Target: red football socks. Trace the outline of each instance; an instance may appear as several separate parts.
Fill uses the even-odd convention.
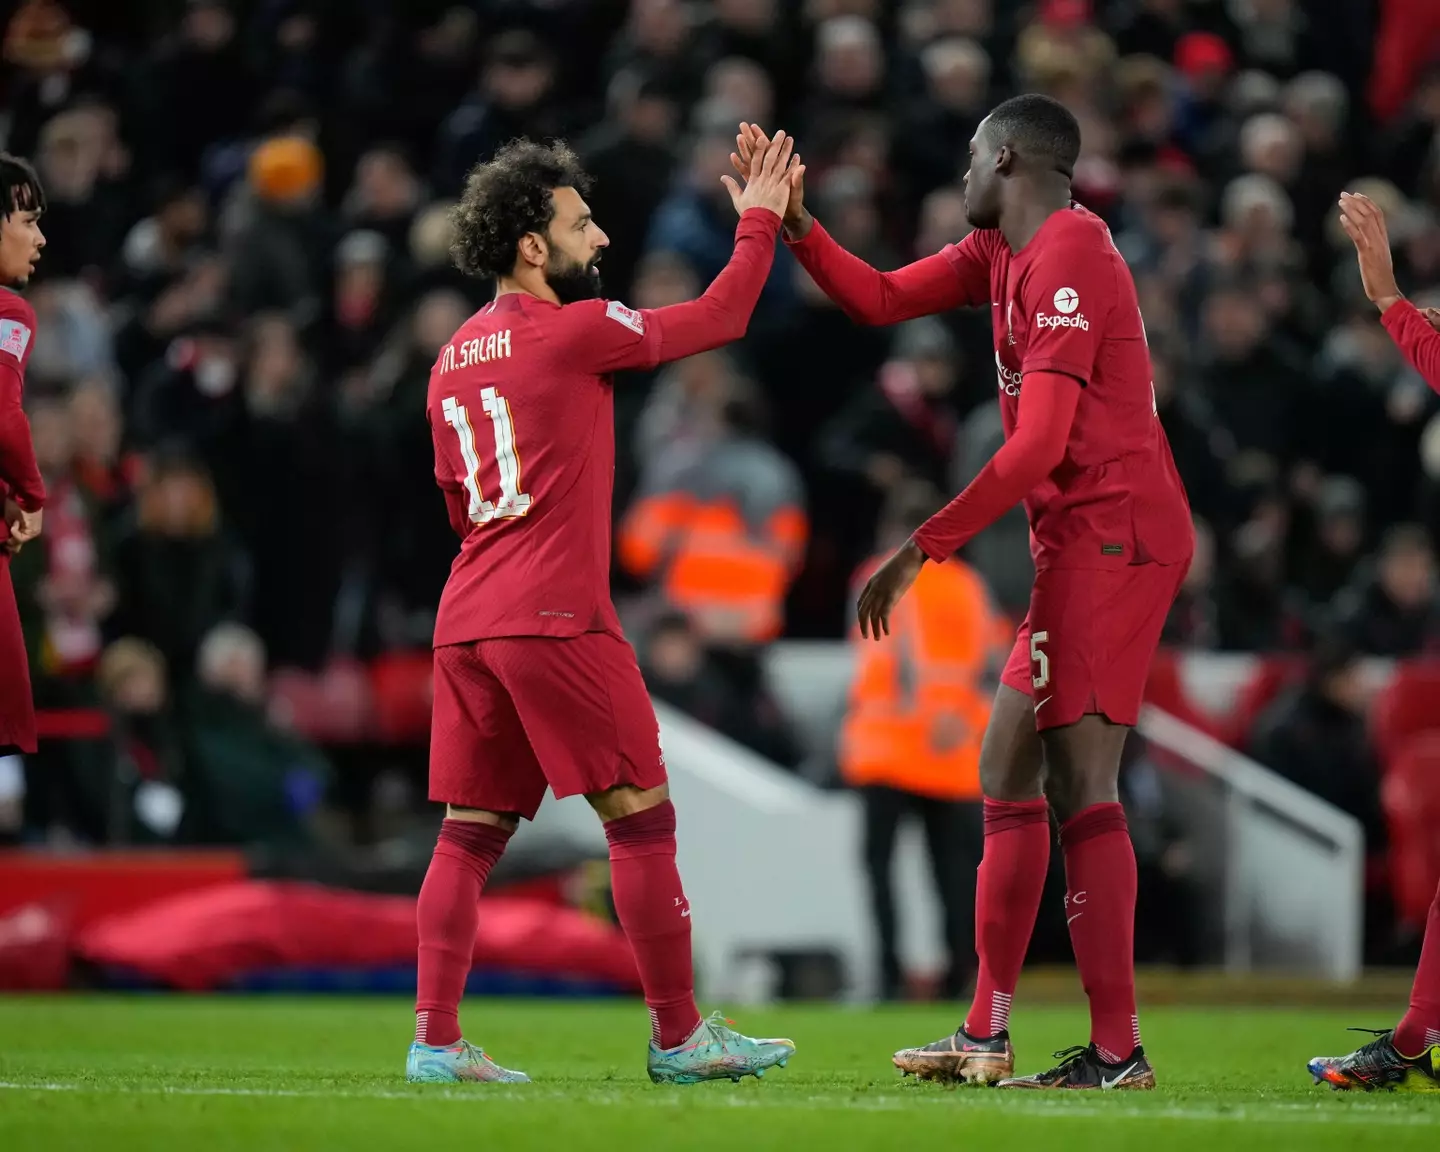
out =
[[[1066,916],[1077,965],[1090,1006],[1092,1026],[1091,1039],[1106,1062],[1114,1063],[1124,1059],[1140,1042],[1134,983],[1134,923],[1137,888],[1136,862],[1123,807],[1116,802],[1091,806],[1064,823],[1060,833],[1067,877]]]
[[[457,1012],[472,962],[478,918],[478,900],[492,867],[500,859],[512,832],[491,824],[444,819],[417,904],[418,964],[415,1041],[428,1045],[448,1046],[462,1038]]]
[[[701,1021],[694,997],[690,913],[676,865],[675,810],[669,800],[650,809],[607,822],[604,827],[610,849],[612,893],[617,915],[633,950],[652,1023],[652,1041],[663,1050],[677,1046],[689,1038]]]
[[[1404,1056],[1417,1056],[1433,1045],[1440,1045],[1440,888],[1430,908],[1421,956],[1412,990],[1408,1011],[1394,1031],[1393,1044]]]
[[[984,850],[977,880],[976,909],[976,938],[979,966],[975,996],[964,1026],[966,1033],[977,1039],[988,1038],[1008,1028],[1011,1004],[1037,917],[1049,863],[1050,841],[1047,801],[1006,802],[984,800]]]

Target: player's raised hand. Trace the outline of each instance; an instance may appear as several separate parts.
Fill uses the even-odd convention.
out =
[[[1383,212],[1369,197],[1360,194],[1342,193],[1340,199],[1340,220],[1342,227],[1355,245],[1364,289],[1368,298],[1375,303],[1382,313],[1401,298],[1394,272],[1387,228]]]
[[[859,598],[858,617],[862,637],[878,640],[890,634],[890,616],[895,606],[915,581],[926,558],[924,553],[914,541],[910,540],[900,547],[875,573],[866,584]]]
[[[762,149],[757,149],[752,158],[743,189],[730,176],[722,176],[722,180],[730,194],[737,212],[742,214],[750,208],[766,208],[783,219],[790,195],[790,182],[795,173],[803,173],[803,165],[793,153],[794,141],[782,131]]]
[[[800,239],[808,232],[813,220],[805,209],[803,200],[804,190],[803,186],[804,164],[798,162],[798,155],[791,176],[789,197],[783,217],[786,234],[792,239]],[[742,179],[748,180],[752,166],[770,144],[770,140],[759,126],[741,122],[736,139],[737,151],[731,154],[731,162]]]

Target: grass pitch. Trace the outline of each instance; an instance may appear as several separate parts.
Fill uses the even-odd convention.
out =
[[[955,1026],[958,1011],[947,1006],[866,1010],[813,1006],[746,1010],[737,1023],[750,1033],[793,1036],[800,1048],[790,1066],[765,1078],[681,1088],[651,1086],[643,1070],[648,1022],[634,1003],[466,1002],[466,1031],[504,1063],[531,1073],[533,1086],[406,1086],[402,1070],[412,1022],[409,1003],[391,999],[130,997],[0,998],[0,1150],[129,1149],[396,1149],[440,1146],[490,1149],[858,1150],[1078,1150],[1335,1150],[1440,1148],[1440,1096],[1341,1095],[1310,1086],[1303,1063],[1316,1053],[1346,1051],[1362,1040],[1344,1027],[1372,1022],[1370,1013],[1274,1009],[1153,1009],[1141,1020],[1162,1087],[1154,1093],[1046,1094],[945,1087],[899,1079],[888,1058],[897,1047],[930,1041]],[[1022,1074],[1049,1067],[1051,1051],[1087,1038],[1084,1010],[1020,1006],[1014,1031]]]

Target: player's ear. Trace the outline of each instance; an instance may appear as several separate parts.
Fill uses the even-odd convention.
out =
[[[518,245],[519,261],[526,265],[534,267],[544,267],[548,258],[548,245],[545,239],[541,234],[534,232],[528,232],[522,235]]]
[[[994,167],[997,174],[1008,175],[1012,171],[1015,163],[1015,153],[1007,146],[1003,145],[996,151]]]

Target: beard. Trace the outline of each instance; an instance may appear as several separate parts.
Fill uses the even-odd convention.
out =
[[[553,254],[546,268],[546,281],[563,305],[599,297],[602,292],[602,284],[598,271],[598,255],[587,264],[582,264],[557,254]]]

